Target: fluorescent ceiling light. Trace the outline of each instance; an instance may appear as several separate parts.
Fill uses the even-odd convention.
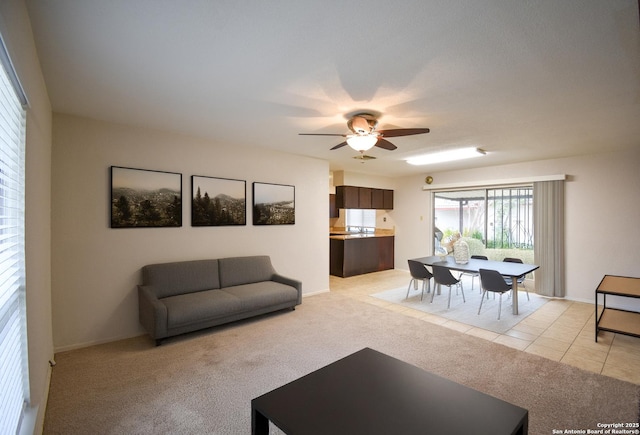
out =
[[[378,139],[377,135],[351,135],[347,137],[346,141],[349,146],[355,150],[360,151],[364,151],[368,150],[374,146]]]
[[[427,154],[414,157],[407,159],[407,163],[414,165],[425,165],[446,162],[477,157],[487,154],[484,150],[474,147],[470,147],[468,148],[464,148]]]

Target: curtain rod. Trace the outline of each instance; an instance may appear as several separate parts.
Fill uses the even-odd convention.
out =
[[[551,181],[566,180],[566,174],[558,174],[554,175],[549,175],[526,177],[504,179],[492,180],[484,180],[453,183],[431,184],[424,184],[422,190],[426,191],[446,189],[453,189],[475,187],[482,187],[500,185],[515,185],[530,184],[536,182]]]

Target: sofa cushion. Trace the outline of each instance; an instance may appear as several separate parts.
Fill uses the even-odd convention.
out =
[[[295,305],[298,299],[298,291],[293,287],[272,281],[262,282],[223,288],[223,291],[237,298],[240,302],[243,311],[257,309],[272,306],[276,306],[290,302]]]
[[[168,315],[167,324],[168,328],[175,328],[187,325],[234,314],[242,310],[241,300],[237,297],[222,290],[208,290],[168,297],[161,300],[167,308]]]
[[[248,256],[246,257],[236,257],[219,259],[220,281],[220,286],[224,288],[244,284],[254,283],[264,281],[270,281],[275,271],[268,256]]]
[[[147,265],[142,268],[143,278],[143,284],[151,287],[156,296],[160,298],[210,289],[216,289],[220,287],[218,268],[218,260],[215,259],[211,260],[199,260]]]

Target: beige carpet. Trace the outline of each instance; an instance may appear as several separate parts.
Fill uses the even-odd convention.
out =
[[[251,399],[365,347],[370,347],[455,381],[528,409],[530,435],[551,434],[553,429],[596,429],[598,423],[637,422],[640,386],[589,372],[457,332],[335,294],[329,293],[306,298],[298,309],[168,340],[158,348],[145,336],[56,355],[57,366],[53,369],[44,434],[250,434],[250,403]]]

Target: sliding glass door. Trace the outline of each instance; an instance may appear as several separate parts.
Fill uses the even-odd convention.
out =
[[[435,229],[434,240],[436,247],[441,244],[451,249],[451,241],[459,235],[468,243],[472,255],[484,255],[493,260],[501,261],[506,257],[520,258],[526,263],[534,263],[533,248],[533,186],[520,186],[500,188],[434,192],[434,225]]]
[[[436,192],[435,197],[434,212],[436,234],[440,233],[442,235],[436,237],[437,243],[449,245],[451,240],[458,234],[466,239],[471,238],[477,241],[473,244],[480,244],[484,246],[486,238],[486,190],[474,190],[470,191]]]

